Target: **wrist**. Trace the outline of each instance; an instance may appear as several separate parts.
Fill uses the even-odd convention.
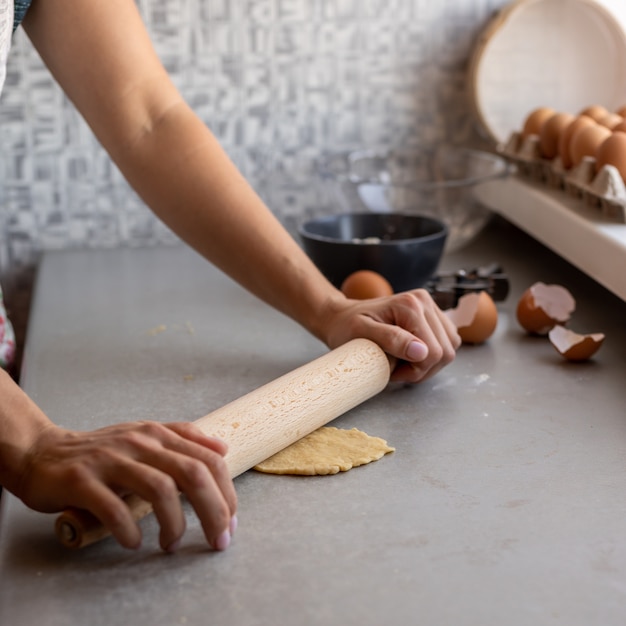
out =
[[[52,423],[6,372],[0,370],[0,484],[19,497],[19,485],[26,467],[29,453],[41,435],[43,431],[51,427]]]
[[[348,304],[348,300],[340,291],[333,288],[333,292],[329,293],[321,302],[320,306],[310,309],[311,315],[305,327],[316,337],[331,348],[337,347],[337,343],[333,336],[333,331],[337,326],[337,319]]]

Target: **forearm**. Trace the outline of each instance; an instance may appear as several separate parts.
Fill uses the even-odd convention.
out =
[[[286,232],[244,179],[202,122],[182,102],[170,110],[152,131],[121,151],[111,147],[111,151],[128,180],[158,216],[189,244],[245,287],[271,305],[296,320],[314,334],[320,336],[319,320],[330,300],[341,296],[322,276],[290,235]]]
[[[0,370],[0,484],[15,494],[19,491],[19,482],[22,475],[26,457],[33,444],[44,430],[52,425],[46,416],[4,370]]]
[[[242,177],[209,130],[185,103],[157,58],[133,0],[104,0],[76,2],[72,0],[45,0],[32,6],[24,23],[29,35],[53,73],[132,186],[158,216],[191,246],[249,290],[321,338],[320,318],[329,301],[342,296],[322,276],[293,239],[281,226]]]
[[[136,191],[163,221],[200,253],[262,299],[301,324],[332,348],[354,337],[368,337],[396,357],[409,362],[401,376],[413,383],[426,377],[451,360],[460,341],[456,330],[425,292],[407,294],[363,304],[346,299],[322,275],[241,176],[206,126],[185,104],[156,55],[133,0],[39,0],[29,9],[24,25],[35,46],[63,88]]]

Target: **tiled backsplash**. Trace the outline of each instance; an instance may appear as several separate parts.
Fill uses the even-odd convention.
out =
[[[443,140],[465,144],[479,141],[466,102],[466,63],[479,29],[505,0],[175,0],[137,0],[159,55],[186,99],[212,129],[233,159],[259,191],[267,171],[258,165],[269,162],[283,168],[302,157],[313,158],[322,151],[343,149],[349,146],[431,144]],[[150,212],[134,194],[45,69],[21,29],[16,34],[0,109],[0,272],[10,296],[16,277],[30,272],[41,249],[74,246],[148,245],[175,240],[173,236]]]

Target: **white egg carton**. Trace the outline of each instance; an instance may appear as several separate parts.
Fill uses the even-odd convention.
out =
[[[558,111],[580,111],[594,102],[602,103],[612,112],[626,103],[626,32],[614,14],[595,0],[513,0],[502,5],[477,39],[468,68],[469,100],[479,128],[518,173],[503,180],[494,180],[476,189],[482,203],[526,232],[626,301],[626,192],[616,170],[607,168],[596,174],[594,164],[588,159],[576,169],[565,171],[560,160],[548,161],[540,157],[537,137],[524,140],[515,132],[531,110],[548,105]],[[625,0],[610,0],[621,7]]]
[[[503,145],[499,146],[498,151],[502,156],[515,165],[519,174],[554,189],[562,190],[566,194],[579,200],[595,210],[604,218],[612,222],[626,223],[626,185],[616,167],[606,164],[597,172],[595,157],[584,157],[580,164],[568,170],[563,167],[560,157],[549,160],[541,156],[538,135],[523,136],[520,132],[514,131]]]
[[[606,218],[598,208],[590,206],[579,198],[573,197],[563,189],[558,189],[532,179],[530,175],[519,174],[502,180],[489,181],[476,189],[475,194],[480,202],[520,228],[581,270],[626,302],[626,224]]]

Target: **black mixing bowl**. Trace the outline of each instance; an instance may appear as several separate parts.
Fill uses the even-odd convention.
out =
[[[349,213],[320,217],[306,222],[299,227],[299,234],[305,251],[321,271],[335,286],[340,287],[346,277],[357,270],[366,269],[376,271],[388,280],[396,293],[421,287],[435,274],[443,252],[448,230],[444,222],[432,217],[416,214],[367,212],[369,213]]]

